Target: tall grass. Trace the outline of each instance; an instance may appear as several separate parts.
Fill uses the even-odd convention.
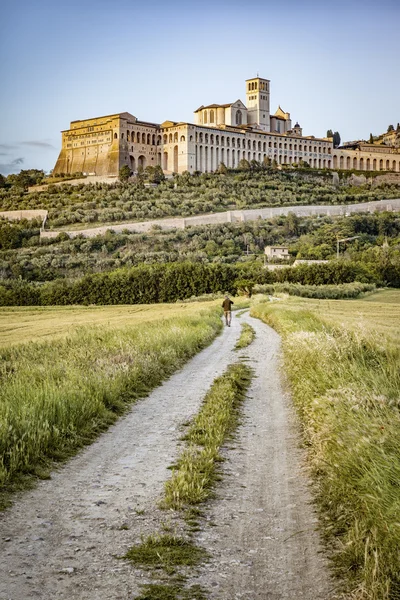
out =
[[[305,441],[309,447],[311,464],[317,483],[317,498],[321,510],[324,533],[333,546],[333,561],[340,574],[347,579],[352,598],[359,600],[394,600],[400,597],[400,349],[390,345],[381,335],[333,326],[306,309],[297,310],[286,303],[256,305],[251,312],[282,333],[285,364],[294,399],[303,423]]]
[[[222,327],[218,309],[195,316],[170,319],[112,330],[104,327],[90,327],[83,329],[67,338],[46,343],[34,343],[1,349],[0,356],[0,487],[5,487],[22,474],[37,472],[46,460],[61,458],[71,453],[116,419],[117,415],[124,411],[127,405],[159,384],[190,357],[212,340]]]
[[[162,504],[165,508],[179,509],[206,501],[209,496],[217,474],[217,464],[221,461],[220,448],[227,437],[234,430],[238,423],[240,404],[244,397],[251,380],[252,374],[251,368],[240,363],[230,365],[224,374],[215,380],[212,386],[206,395],[202,406],[189,428],[185,438],[187,445],[179,458],[171,479],[166,482],[164,496]]]
[[[255,337],[255,331],[253,327],[246,323],[241,324],[241,334],[236,344],[234,349],[237,350],[244,348],[251,344]]]

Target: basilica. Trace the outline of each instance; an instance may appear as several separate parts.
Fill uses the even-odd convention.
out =
[[[229,168],[236,168],[242,160],[262,162],[268,159],[280,165],[308,164],[311,168],[346,169],[400,172],[400,149],[391,146],[363,143],[334,149],[332,138],[318,138],[304,135],[298,121],[293,126],[290,114],[279,107],[273,115],[270,111],[270,81],[257,76],[246,81],[246,105],[239,99],[231,103],[202,105],[194,113],[194,123],[166,121],[160,124],[140,120],[128,112],[121,113],[71,122],[69,129],[62,132],[62,147],[53,174],[63,173],[70,174],[78,172],[105,177],[118,176],[120,168],[127,164],[134,174],[141,167],[160,165],[165,174],[189,172],[214,172],[223,163]]]

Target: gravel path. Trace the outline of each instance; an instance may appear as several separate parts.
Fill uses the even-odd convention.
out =
[[[317,519],[312,507],[307,475],[304,466],[305,456],[300,447],[299,426],[288,396],[284,393],[278,376],[280,341],[278,334],[257,319],[241,317],[255,329],[256,337],[252,344],[239,353],[256,371],[244,408],[244,417],[234,447],[225,450],[224,477],[217,490],[217,499],[211,502],[207,514],[213,526],[204,528],[196,540],[211,553],[213,558],[202,570],[202,575],[195,581],[210,589],[210,599],[227,600],[239,599],[248,600],[326,600],[333,597],[331,590],[335,587],[329,577],[326,561],[321,553],[319,537],[316,531]]]
[[[93,444],[53,474],[51,481],[41,481],[35,490],[24,493],[11,509],[0,515],[0,600],[60,599],[99,600],[133,599],[140,589],[140,572],[118,558],[144,534],[154,532],[167,517],[156,506],[166,480],[171,474],[167,468],[177,457],[182,424],[196,413],[206,392],[213,382],[237,356],[233,347],[240,333],[240,319],[233,318],[231,327],[147,398],[134,405],[131,411]],[[199,543],[209,549],[213,557],[193,583],[200,583],[210,590],[210,599],[227,600],[238,598],[249,600],[301,599],[327,600],[331,586],[324,561],[319,553],[319,540],[315,531],[316,521],[310,502],[294,417],[287,398],[283,393],[277,376],[279,337],[274,331],[258,321],[242,315],[257,330],[257,339],[240,355],[247,355],[256,372],[235,449],[226,451],[228,459],[224,466],[227,476],[218,488],[218,497],[210,503],[207,513],[216,526],[205,525],[199,536]]]

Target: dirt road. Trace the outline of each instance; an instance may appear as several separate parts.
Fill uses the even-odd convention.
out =
[[[52,475],[52,480],[41,482],[35,490],[25,493],[12,508],[0,516],[0,600],[54,599],[99,600],[133,599],[140,590],[141,574],[119,558],[144,534],[153,533],[167,517],[156,507],[165,481],[170,475],[169,467],[178,454],[181,425],[196,413],[205,394],[215,378],[238,356],[233,347],[240,333],[240,320],[234,317],[232,323],[210,347],[204,350],[148,397],[135,405],[130,412],[92,445]],[[193,583],[200,583],[210,591],[209,599],[328,600],[332,586],[320,550],[315,517],[312,509],[295,420],[288,398],[282,391],[278,375],[279,337],[275,332],[257,320],[243,316],[256,330],[257,336],[252,345],[240,353],[255,368],[256,374],[245,405],[245,414],[234,449],[226,449],[225,476],[206,512],[214,526],[205,524],[198,536],[199,543],[208,549],[213,557]]]

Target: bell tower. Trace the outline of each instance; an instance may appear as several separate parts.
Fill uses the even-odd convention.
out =
[[[262,78],[258,77],[246,80],[246,93],[247,123],[257,125],[264,131],[270,132],[270,81]]]

